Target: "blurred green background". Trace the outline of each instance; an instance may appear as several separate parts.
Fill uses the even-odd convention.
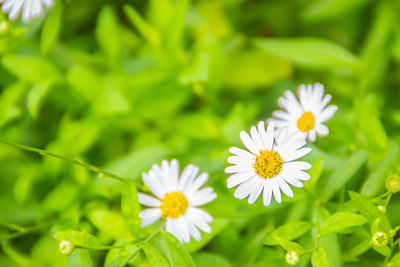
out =
[[[375,205],[385,205],[385,198],[375,197],[385,192],[385,178],[391,174],[398,174],[397,162],[400,140],[400,1],[338,0],[285,0],[279,1],[243,0],[199,1],[177,0],[124,1],[88,0],[57,0],[53,8],[29,24],[10,23],[4,15],[0,23],[0,129],[2,138],[79,159],[126,178],[141,182],[141,173],[163,159],[178,158],[182,167],[192,162],[211,175],[208,184],[215,188],[219,198],[204,208],[215,218],[212,233],[186,246],[197,266],[284,266],[286,251],[276,244],[264,245],[263,239],[272,231],[285,223],[300,220],[320,224],[323,219],[338,211],[360,212],[372,223],[376,216],[367,217],[347,194],[349,190],[358,192]],[[77,249],[68,257],[58,252],[58,241],[51,236],[60,230],[71,229],[91,233],[107,245],[140,239],[152,232],[155,227],[145,228],[138,237],[130,237],[120,211],[122,183],[108,178],[101,178],[84,168],[65,161],[28,152],[0,144],[0,266],[102,266],[113,259],[126,257],[123,251]],[[287,89],[294,91],[299,84],[321,82],[339,110],[329,124],[330,134],[311,145],[314,151],[305,159],[314,165],[305,189],[296,189],[293,200],[285,197],[282,204],[264,207],[260,199],[252,206],[233,197],[233,191],[225,187],[227,176],[224,172],[229,146],[241,146],[239,132],[270,116],[278,108],[277,99]],[[330,266],[379,266],[398,252],[397,246],[390,246],[390,252],[371,249],[369,224],[320,238]],[[392,227],[400,223],[400,203],[395,193],[387,209],[387,215]],[[297,241],[307,249],[312,248],[316,239],[316,228]],[[129,265],[151,266],[144,254],[140,252]],[[299,266],[310,266],[311,253],[301,257]],[[159,248],[164,257],[169,249]]]

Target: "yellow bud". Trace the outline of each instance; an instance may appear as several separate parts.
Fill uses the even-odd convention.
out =
[[[74,246],[70,241],[66,240],[62,240],[59,245],[59,249],[61,253],[67,256],[71,254],[73,252],[74,248]]]
[[[290,265],[295,265],[297,264],[299,260],[299,256],[297,252],[293,251],[288,251],[285,258],[286,258],[286,263]]]
[[[400,177],[399,177],[396,175],[390,175],[386,180],[386,186],[387,190],[393,193],[396,193],[400,191]]]
[[[388,236],[385,232],[379,231],[375,233],[374,233],[372,237],[372,242],[374,246],[381,248],[386,246],[388,242]]]

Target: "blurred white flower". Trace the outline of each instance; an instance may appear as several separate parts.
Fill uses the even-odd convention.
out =
[[[264,122],[260,121],[257,128],[252,126],[250,132],[251,136],[244,131],[240,132],[240,137],[243,143],[250,152],[233,146],[229,151],[235,155],[228,158],[228,162],[234,165],[226,168],[224,172],[232,174],[227,181],[228,188],[238,186],[234,194],[236,198],[243,199],[249,196],[248,203],[253,205],[263,190],[263,201],[265,206],[269,206],[273,195],[277,202],[281,203],[281,191],[290,197],[293,197],[293,192],[289,184],[298,187],[303,187],[302,180],[308,180],[311,176],[303,170],[311,169],[311,164],[296,160],[311,152],[311,148],[301,148],[307,143],[302,135],[297,132],[288,135],[287,128],[275,134],[274,123],[270,121],[266,132]]]
[[[303,134],[304,138],[307,138],[310,142],[314,142],[316,139],[316,135],[323,136],[327,135],[329,131],[328,127],[322,124],[331,118],[337,110],[337,106],[333,105],[327,106],[331,99],[331,95],[324,95],[324,89],[323,85],[317,83],[314,85],[300,85],[298,89],[298,95],[299,101],[293,93],[289,90],[284,93],[284,96],[279,98],[278,102],[283,110],[275,111],[273,114],[273,118],[269,121],[273,121],[278,129],[288,127],[289,133],[298,131]]]
[[[143,173],[142,177],[144,182],[150,189],[156,198],[147,195],[139,192],[139,202],[144,205],[151,207],[142,211],[140,214],[142,221],[142,227],[149,225],[161,217],[165,220],[166,230],[175,236],[179,241],[188,243],[191,235],[196,240],[201,240],[201,235],[198,229],[208,233],[212,232],[209,224],[213,219],[209,214],[198,207],[210,202],[216,198],[216,194],[211,187],[205,187],[201,189],[199,188],[204,185],[208,178],[208,174],[203,173],[198,176],[199,168],[193,165],[188,165],[179,175],[179,165],[177,160],[172,160],[170,164],[165,159],[161,165],[153,165],[151,170],[147,173]]]
[[[1,11],[4,13],[9,13],[9,19],[13,21],[18,18],[22,11],[22,18],[24,22],[28,22],[28,21],[41,15],[46,7],[51,7],[53,4],[53,0],[0,0],[0,3],[2,3]]]

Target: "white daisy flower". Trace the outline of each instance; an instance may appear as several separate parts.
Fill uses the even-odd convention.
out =
[[[314,85],[300,85],[298,89],[298,97],[300,101],[298,101],[295,95],[289,90],[284,93],[284,96],[279,98],[278,102],[283,110],[275,111],[271,120],[274,121],[277,128],[281,128],[288,127],[289,132],[299,132],[303,134],[304,138],[306,138],[311,142],[315,142],[317,133],[320,136],[326,136],[329,132],[328,127],[322,124],[331,118],[337,110],[337,106],[333,105],[326,107],[331,99],[331,95],[324,95],[324,88],[322,84],[317,83]]]
[[[307,143],[301,134],[297,133],[288,134],[287,128],[275,134],[274,123],[270,121],[266,132],[264,122],[260,121],[257,128],[253,125],[250,131],[250,135],[243,131],[239,134],[241,139],[248,151],[235,147],[230,148],[230,152],[235,155],[228,157],[228,162],[234,165],[225,169],[226,173],[232,174],[227,181],[227,187],[231,188],[238,186],[234,194],[235,198],[243,199],[249,196],[248,203],[252,205],[263,191],[263,202],[265,206],[269,206],[273,196],[278,203],[281,203],[281,191],[289,197],[294,197],[293,192],[289,184],[298,187],[303,187],[302,181],[310,179],[310,175],[303,171],[312,168],[310,163],[296,160],[311,152],[311,148],[301,148]]]
[[[41,15],[46,7],[51,7],[53,4],[53,0],[0,0],[0,3],[2,3],[1,11],[4,13],[9,13],[9,19],[12,21],[18,18],[18,17],[22,11],[22,18],[24,22],[28,22],[28,21]]]
[[[161,218],[165,219],[166,230],[175,236],[179,241],[188,243],[191,235],[197,241],[201,240],[201,235],[198,229],[208,233],[212,232],[209,224],[213,219],[209,214],[198,207],[210,202],[216,198],[216,194],[211,187],[205,187],[201,189],[199,188],[204,185],[208,178],[208,173],[203,173],[198,175],[199,168],[193,165],[188,165],[179,175],[179,166],[177,160],[172,160],[170,164],[165,159],[161,165],[153,165],[151,170],[147,173],[143,173],[142,177],[144,182],[150,189],[156,198],[147,195],[139,192],[139,202],[143,205],[151,207],[142,211],[140,214],[142,221],[142,228]]]

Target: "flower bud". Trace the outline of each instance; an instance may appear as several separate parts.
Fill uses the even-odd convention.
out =
[[[290,265],[295,265],[297,264],[299,260],[299,256],[297,252],[293,251],[288,251],[286,255],[286,263]]]
[[[374,246],[381,248],[386,246],[388,242],[388,236],[385,232],[379,231],[375,233],[374,233],[372,237],[372,242]]]
[[[386,213],[386,207],[382,206],[383,205],[378,205],[377,207],[382,213]]]
[[[393,193],[396,193],[400,191],[400,177],[396,175],[390,175],[386,180],[386,186],[387,190]]]
[[[66,240],[62,240],[59,245],[59,249],[61,253],[67,256],[71,254],[73,252],[74,248],[74,246],[70,241]]]

